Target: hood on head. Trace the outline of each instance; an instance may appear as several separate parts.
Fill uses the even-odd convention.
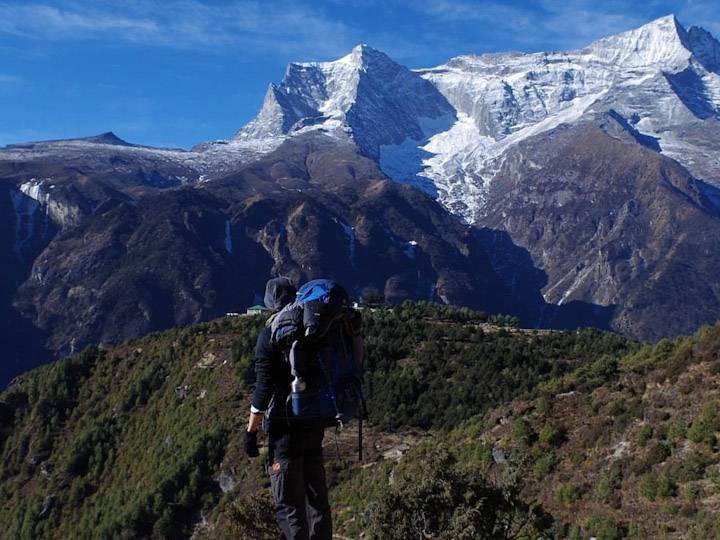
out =
[[[283,277],[279,277],[271,279],[267,283],[264,298],[264,304],[268,309],[276,311],[281,309],[295,300],[296,292],[296,288],[289,278]]]

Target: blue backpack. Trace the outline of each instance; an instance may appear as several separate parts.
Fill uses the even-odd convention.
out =
[[[349,306],[349,298],[345,290],[333,280],[317,279],[307,283],[298,290],[296,300],[281,310],[271,321],[271,341],[282,349],[289,363],[293,378],[286,408],[287,415],[297,419],[318,421],[328,426],[333,425],[341,426],[354,418],[362,418],[364,411],[362,384],[362,357],[364,353],[361,334],[361,314]]]

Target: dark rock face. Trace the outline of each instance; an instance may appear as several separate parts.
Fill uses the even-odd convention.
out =
[[[258,302],[268,276],[282,273],[300,281],[324,275],[338,279],[356,293],[368,286],[382,291],[391,299],[419,298],[494,307],[504,302],[501,285],[475,232],[464,227],[431,199],[413,189],[385,180],[371,161],[357,155],[353,148],[330,145],[320,139],[288,143],[276,152],[230,176],[202,186],[161,192],[118,204],[84,219],[79,225],[62,232],[35,261],[29,279],[21,285],[15,305],[49,335],[48,347],[64,353],[94,342],[114,342],[162,328],[204,320]]]
[[[54,226],[47,222],[46,216],[33,201],[25,196],[9,183],[0,182],[0,266],[2,270],[0,284],[0,383],[2,385],[15,375],[38,364],[49,356],[49,351],[44,348],[42,334],[35,328],[30,320],[22,318],[12,306],[12,301],[18,286],[25,279],[34,258],[51,239],[55,232]]]
[[[575,300],[603,306],[617,305],[611,324],[614,329],[646,340],[689,333],[703,324],[715,322],[720,312],[720,275],[717,271],[717,262],[720,258],[720,221],[710,193],[712,188],[696,180],[676,162],[660,155],[639,143],[612,115],[600,115],[591,120],[569,127],[565,126],[526,142],[510,155],[493,185],[481,222],[484,226],[507,231],[513,242],[528,249],[537,265],[548,275],[542,293],[548,302],[562,304]]]
[[[263,158],[231,174],[203,184],[141,194],[100,207],[73,226],[65,228],[37,255],[14,296],[14,307],[43,334],[47,348],[63,355],[92,343],[111,343],[168,327],[188,324],[242,309],[261,300],[265,282],[271,275],[287,275],[299,282],[322,276],[343,282],[356,298],[367,290],[382,291],[388,300],[425,299],[520,315],[529,323],[548,307],[539,293],[544,274],[535,269],[527,252],[513,245],[505,234],[502,246],[524,263],[516,272],[536,276],[514,292],[498,273],[496,247],[487,241],[488,232],[464,225],[429,196],[409,186],[386,180],[373,161],[360,155],[355,147],[316,135],[294,139]],[[585,320],[566,319],[571,328]]]

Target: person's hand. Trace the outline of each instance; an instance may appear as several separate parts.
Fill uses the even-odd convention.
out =
[[[262,421],[264,414],[262,413],[257,413],[251,412],[248,424],[247,431],[251,433],[257,432],[262,423]]]
[[[244,450],[247,456],[253,458],[259,456],[259,451],[257,443],[257,431],[251,432],[246,431],[244,434],[244,439],[243,444]]]

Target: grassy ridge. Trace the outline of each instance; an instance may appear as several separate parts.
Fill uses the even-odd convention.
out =
[[[427,492],[413,486],[421,480],[415,470],[425,470],[423,481],[452,487],[442,470],[471,471],[501,493],[517,493],[516,509],[526,505],[522,518],[527,525],[517,538],[545,537],[582,539],[665,538],[720,539],[720,323],[691,336],[642,347],[618,359],[603,357],[538,385],[532,399],[513,400],[414,447],[397,464],[389,460],[361,470],[334,490],[334,501],[341,509],[336,523],[343,533],[354,538],[361,530],[371,531],[371,538],[386,538],[383,520],[401,507],[417,519],[394,520],[393,534],[398,538],[416,538],[422,529],[435,538],[472,538],[478,529],[470,503],[441,508],[442,525],[430,530],[421,517],[432,512]],[[468,490],[462,485],[445,493],[449,499]],[[485,515],[508,515],[485,509]]]
[[[156,334],[106,351],[94,349],[30,372],[0,396],[0,517],[7,538],[182,538],[207,528],[211,537],[232,536],[234,528],[250,511],[236,501],[248,501],[267,516],[265,481],[259,461],[249,462],[239,451],[239,438],[248,406],[255,338],[264,321],[258,318],[234,318]],[[472,417],[517,397],[535,395],[538,385],[564,379],[585,365],[610,364],[636,347],[619,336],[592,331],[568,332],[526,332],[487,324],[485,315],[465,309],[421,303],[405,304],[393,310],[365,311],[366,334],[370,352],[366,377],[372,426],[375,431],[398,432],[412,428],[462,431]],[[343,483],[357,478],[352,468],[337,477],[338,504],[356,507],[344,498]],[[274,534],[273,528],[251,534]]]
[[[9,524],[8,537],[102,538],[138,536],[171,537],[186,536],[199,512],[214,507],[220,493],[212,477],[225,454],[231,435],[238,427],[243,386],[238,384],[237,363],[247,363],[260,321],[249,319],[238,322],[227,320],[151,336],[111,351],[90,349],[77,356],[34,371],[2,395],[2,401],[13,426],[4,431],[0,472],[0,521]]]

